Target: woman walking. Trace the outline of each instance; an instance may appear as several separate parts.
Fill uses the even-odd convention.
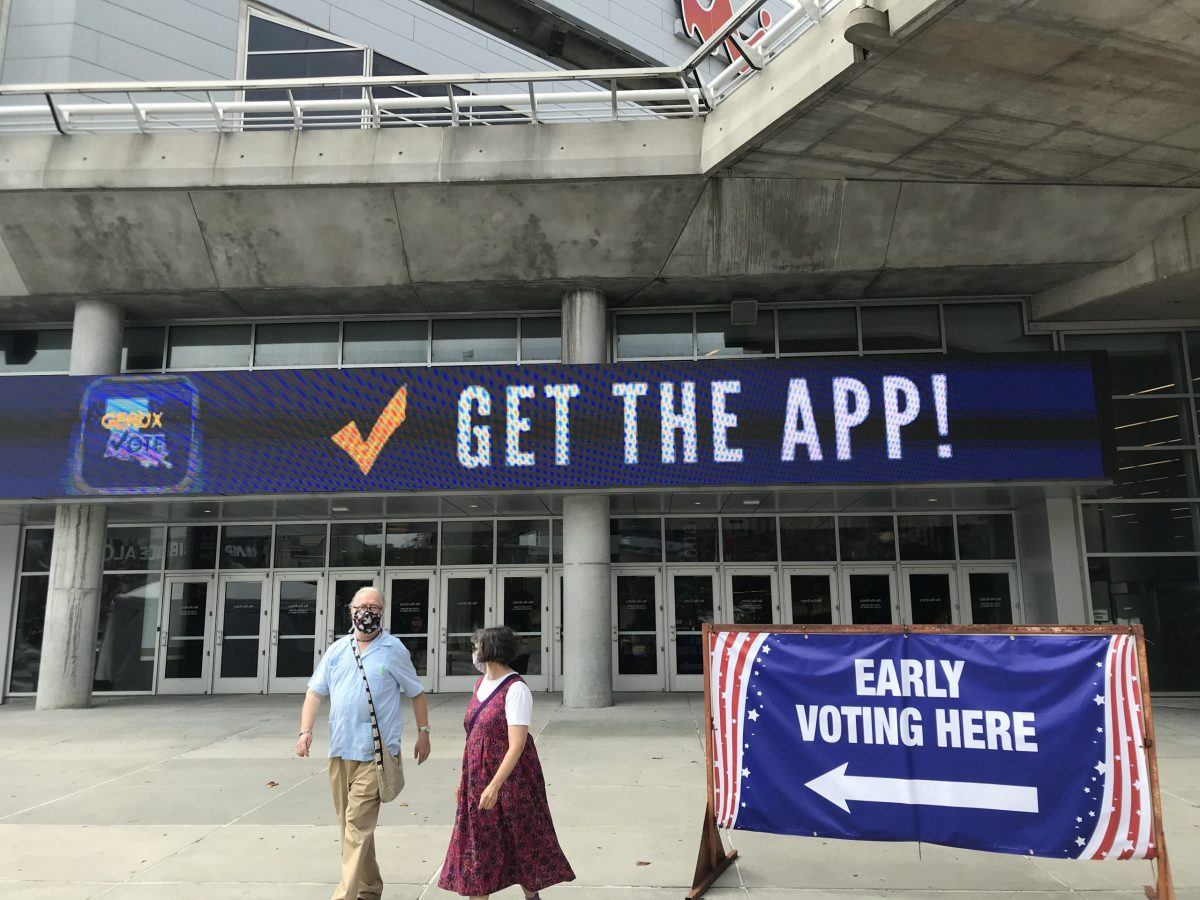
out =
[[[538,900],[540,889],[575,879],[573,872],[558,843],[548,806],[542,769],[529,729],[532,718],[533,697],[526,683],[510,666],[522,649],[512,630],[506,627],[477,630],[474,639],[474,663],[483,675],[473,691],[464,724],[467,733],[454,829],[439,884],[440,888],[479,900],[517,883],[528,900]]]

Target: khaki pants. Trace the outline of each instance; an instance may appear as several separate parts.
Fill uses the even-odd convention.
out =
[[[329,760],[329,778],[334,806],[341,828],[340,838],[341,854],[341,880],[331,900],[376,900],[382,896],[383,882],[376,858],[374,836],[381,806],[375,761],[362,762],[334,757]]]

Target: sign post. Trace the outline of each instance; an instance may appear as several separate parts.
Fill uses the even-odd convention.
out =
[[[909,841],[1057,859],[1157,860],[1156,884],[1145,889],[1150,900],[1175,900],[1164,836],[1143,634],[1140,626],[704,626],[708,807],[691,900],[702,896],[737,855],[722,851],[719,828],[856,840]]]
[[[714,752],[712,706],[710,702],[711,666],[711,655],[708,651],[711,625],[705,623],[703,627],[703,669],[705,688],[705,724],[706,746],[707,804],[702,830],[699,852],[691,891],[687,895],[688,900],[701,897],[737,858],[737,850],[726,853],[716,824],[714,804]]]

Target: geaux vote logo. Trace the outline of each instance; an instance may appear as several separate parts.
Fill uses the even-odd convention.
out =
[[[149,398],[145,397],[108,399],[106,411],[101,419],[101,427],[109,431],[109,437],[104,453],[105,457],[138,464],[146,468],[161,466],[171,468],[166,434],[163,430],[162,411],[151,411]]]
[[[68,473],[68,489],[70,493],[144,494],[185,492],[197,484],[201,464],[199,394],[191,379],[183,375],[101,377],[89,383],[82,400],[75,455]]]

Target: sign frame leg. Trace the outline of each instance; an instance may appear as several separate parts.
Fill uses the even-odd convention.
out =
[[[707,795],[707,801],[692,889],[686,896],[687,900],[696,900],[704,895],[737,858],[737,849],[726,852],[715,820],[714,785],[714,732],[712,716],[710,659],[712,648],[713,634],[711,625],[706,623],[702,627],[704,694],[704,722]]]
[[[696,900],[704,895],[707,891],[733,863],[739,854],[735,848],[726,854],[719,831],[715,823],[711,803],[706,810],[697,862],[693,880],[693,885],[685,900]]]
[[[1148,900],[1176,900],[1176,896],[1169,862],[1162,818],[1161,793],[1147,664],[1147,657],[1143,627],[1137,624],[1133,629],[1138,658],[1139,677],[1145,725],[1144,744],[1146,751],[1151,785],[1157,872],[1156,885],[1146,885],[1144,890]]]

